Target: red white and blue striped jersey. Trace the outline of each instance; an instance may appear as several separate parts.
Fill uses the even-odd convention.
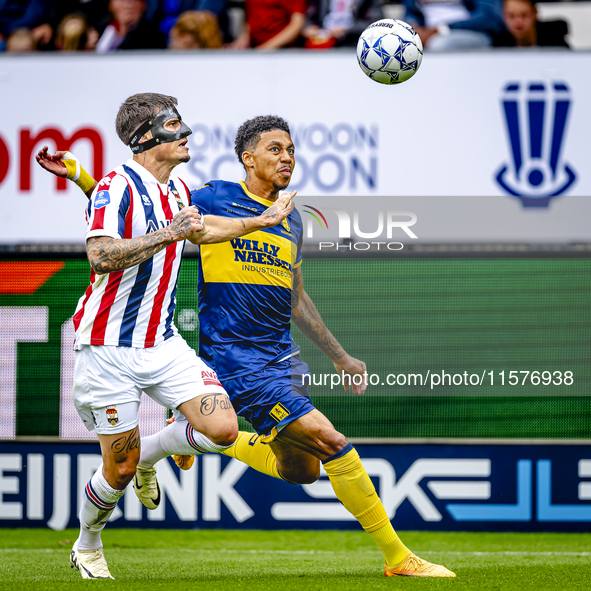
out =
[[[178,333],[173,321],[176,301],[177,280],[184,246],[184,240],[170,245],[142,263],[124,270],[98,275],[91,271],[91,282],[78,304],[73,320],[76,333],[75,350],[84,345],[111,345],[144,348],[152,347]],[[86,239],[101,236],[123,239],[137,238],[167,226],[180,209],[177,196],[185,206],[190,204],[190,193],[185,183],[177,177],[171,177],[167,185],[160,184],[147,169],[130,159],[103,178],[96,188],[87,208],[88,229]]]

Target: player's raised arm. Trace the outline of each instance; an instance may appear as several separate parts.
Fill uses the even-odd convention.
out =
[[[35,158],[39,165],[46,170],[56,176],[68,179],[74,182],[85,194],[90,199],[97,182],[87,173],[78,160],[71,152],[65,151],[57,151],[53,154],[49,154],[47,146],[44,146],[38,153]]]
[[[354,358],[347,353],[334,336],[327,328],[313,302],[303,288],[303,278],[300,266],[293,270],[292,307],[292,319],[303,334],[315,344],[324,353],[331,359],[338,373],[364,376],[359,385],[353,384],[353,390],[355,394],[362,395],[367,387],[366,364],[362,361]],[[345,380],[343,383],[345,390],[349,392],[350,386]]]
[[[187,238],[194,244],[210,244],[228,241],[252,232],[275,226],[288,216],[294,209],[293,197],[296,195],[296,191],[284,193],[267,209],[258,217],[233,218],[211,215],[204,215],[204,229]]]

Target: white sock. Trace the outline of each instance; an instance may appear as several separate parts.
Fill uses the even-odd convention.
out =
[[[166,457],[170,454],[163,449],[161,443],[161,437],[162,431],[151,436],[141,439],[141,450],[140,459],[138,465],[139,466],[150,468],[154,466],[157,462]]]
[[[89,550],[103,548],[100,534],[116,506],[118,499],[124,494],[124,490],[117,490],[111,487],[102,474],[104,464],[101,464],[86,486],[79,517],[81,526],[77,546],[78,550]]]
[[[201,433],[193,429],[186,419],[176,421],[158,433],[141,441],[142,449],[139,463],[143,467],[151,467],[157,462],[170,455],[198,455],[210,452],[219,453],[232,446],[221,446],[214,443]]]

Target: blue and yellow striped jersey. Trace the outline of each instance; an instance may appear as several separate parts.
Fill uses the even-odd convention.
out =
[[[254,371],[298,352],[290,334],[292,270],[301,264],[302,222],[299,212],[295,209],[283,222],[275,227],[255,232],[229,242],[200,246],[199,292],[200,356],[213,366],[221,379],[231,379]],[[243,182],[212,181],[191,193],[191,201],[203,215],[210,214],[229,217],[256,217],[274,203],[250,193]]]

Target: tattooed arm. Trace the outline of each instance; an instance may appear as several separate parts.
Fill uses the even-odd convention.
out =
[[[188,206],[175,215],[170,225],[162,229],[137,238],[129,239],[115,239],[111,237],[102,236],[89,238],[86,245],[88,258],[93,270],[99,275],[121,270],[137,265],[150,258],[170,244],[183,240],[203,228],[201,217],[196,208]]]
[[[366,379],[366,364],[361,361],[350,356],[327,328],[313,302],[303,288],[303,279],[301,267],[293,269],[292,310],[292,319],[301,332],[331,359],[338,373],[344,373],[354,375],[362,375],[363,379],[360,385],[353,384],[353,390],[355,394],[362,395],[367,386]],[[343,383],[345,390],[349,391],[349,384]]]
[[[293,211],[294,207],[292,200],[296,193],[295,191],[290,193],[284,193],[276,200],[274,204],[264,211],[261,215],[256,217],[232,218],[210,215],[204,215],[204,229],[187,238],[194,244],[210,244],[228,241],[252,232],[277,225]]]

